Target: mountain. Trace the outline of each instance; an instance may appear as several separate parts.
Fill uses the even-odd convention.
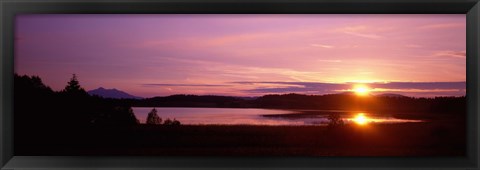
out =
[[[88,91],[89,94],[91,95],[95,95],[100,96],[105,98],[124,99],[142,99],[142,97],[140,97],[134,96],[122,91],[115,89],[116,88],[110,89],[106,89],[102,87],[96,89]]]

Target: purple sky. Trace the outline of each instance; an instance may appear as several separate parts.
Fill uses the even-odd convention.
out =
[[[34,15],[17,15],[15,35],[15,69],[18,74],[39,75],[44,83],[56,90],[62,90],[74,72],[83,87],[88,90],[100,87],[118,89],[134,95],[145,97],[162,96],[174,94],[209,94],[220,95],[253,96],[275,93],[295,93],[316,94],[337,93],[351,90],[355,84],[361,83],[367,85],[373,93],[394,93],[412,96],[456,96],[465,95],[466,68],[465,52],[466,48],[466,19],[464,14],[445,15],[232,15]]]

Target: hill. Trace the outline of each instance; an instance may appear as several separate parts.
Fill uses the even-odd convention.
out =
[[[365,96],[360,96],[347,93],[320,95],[313,95],[295,94],[278,94],[266,95],[259,97],[246,99],[237,97],[225,96],[217,96],[179,95],[175,95],[163,97],[155,97],[138,100],[126,101],[130,105],[134,107],[200,107],[223,108],[256,108],[279,109],[304,109],[327,110],[359,110],[368,111],[391,112],[421,112],[444,113],[464,113],[466,108],[466,100],[465,96],[459,97],[452,97],[418,98],[404,96],[396,94],[373,95]]]
[[[96,95],[104,98],[123,99],[142,99],[142,97],[140,97],[134,96],[122,91],[115,89],[116,88],[110,89],[106,89],[102,87],[96,89],[88,91],[88,94],[92,95]]]

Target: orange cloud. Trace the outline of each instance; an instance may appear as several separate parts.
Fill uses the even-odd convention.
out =
[[[335,47],[331,45],[317,44],[311,44],[311,46],[316,47],[327,48],[328,49],[333,48]]]
[[[461,28],[466,26],[465,23],[445,23],[441,24],[437,24],[425,25],[418,28],[420,29],[444,29],[457,28]]]
[[[464,59],[466,58],[466,51],[454,51],[448,50],[450,51],[439,51],[434,54],[434,56],[447,57],[459,58]]]
[[[360,26],[351,26],[342,28],[335,30],[346,34],[347,34],[365,38],[374,39],[380,39],[384,37],[372,32],[376,32],[384,30],[389,30],[386,28],[377,28],[373,29],[369,27],[362,25],[358,25]]]

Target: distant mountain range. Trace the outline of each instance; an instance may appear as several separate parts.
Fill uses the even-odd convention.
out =
[[[105,98],[124,99],[143,99],[142,97],[134,96],[122,91],[115,89],[116,88],[110,89],[106,89],[102,87],[96,89],[88,91],[88,94],[100,96]]]

